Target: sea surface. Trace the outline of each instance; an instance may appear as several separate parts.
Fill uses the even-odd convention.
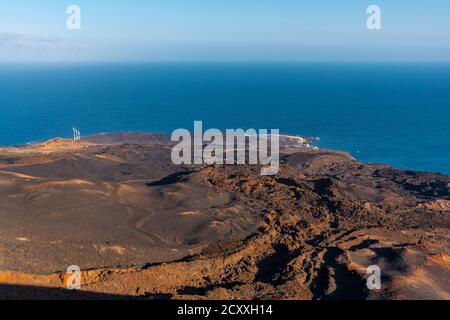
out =
[[[28,64],[0,65],[0,145],[14,145],[40,141],[55,137],[71,137],[73,124],[79,127],[82,135],[120,131],[145,131],[170,133],[177,128],[193,129],[193,120],[202,120],[205,128],[256,128],[279,129],[285,133],[315,137],[320,137],[317,146],[348,151],[358,159],[366,162],[387,163],[399,168],[438,172],[450,174],[450,64],[412,63],[408,64],[318,63],[184,63],[124,64]]]

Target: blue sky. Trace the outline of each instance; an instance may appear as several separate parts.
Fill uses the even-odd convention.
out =
[[[151,60],[327,60],[331,61],[392,60],[433,61],[450,60],[450,1],[446,0],[374,0],[370,1],[362,0],[191,0],[72,0],[18,0],[0,2],[0,61],[42,60],[47,61],[136,61]],[[382,12],[382,31],[369,31],[366,27],[366,8],[372,4],[380,5]],[[82,30],[70,31],[66,29],[66,7],[71,4],[80,5]]]

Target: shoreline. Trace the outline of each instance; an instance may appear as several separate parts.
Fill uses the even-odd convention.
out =
[[[162,132],[136,131],[121,131],[117,132],[106,132],[90,134],[81,138],[82,141],[100,145],[115,145],[123,143],[137,143],[152,144],[159,140],[164,144],[170,143],[170,134]],[[399,170],[406,171],[427,173],[438,174],[446,176],[450,176],[450,174],[445,173],[445,172],[429,170],[422,170],[411,168],[402,168],[383,161],[378,162],[362,161],[354,155],[345,150],[339,149],[333,149],[325,147],[319,147],[313,144],[314,141],[320,141],[320,138],[299,135],[285,134],[279,134],[280,142],[284,142],[288,143],[294,140],[300,141],[303,145],[294,146],[294,148],[304,147],[313,149],[346,154],[350,155],[354,159],[370,165],[383,165],[390,166]],[[25,144],[19,144],[8,146],[0,145],[0,152],[7,152],[15,150],[24,150],[28,148],[33,149],[34,146],[38,146],[55,140],[59,140],[69,142],[74,139],[69,138],[59,137],[55,137],[50,139],[33,142],[29,142]],[[148,137],[148,141],[144,140]],[[64,149],[59,150],[64,152]]]

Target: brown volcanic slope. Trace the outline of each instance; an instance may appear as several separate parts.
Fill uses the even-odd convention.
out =
[[[401,171],[388,166],[361,164],[345,153],[303,148],[287,148],[279,174],[272,177],[260,176],[258,166],[179,167],[171,164],[168,136],[147,134],[115,134],[95,136],[78,143],[59,140],[23,148],[0,148],[0,298],[64,298],[107,299],[111,298],[262,299],[450,299],[450,178],[444,175]],[[65,269],[74,264],[84,269],[82,291],[64,291]],[[365,285],[367,266],[378,264],[382,272],[382,289],[370,291]]]

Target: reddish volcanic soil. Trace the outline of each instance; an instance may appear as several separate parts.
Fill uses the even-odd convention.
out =
[[[437,174],[401,171],[386,165],[362,164],[343,152],[297,148],[287,143],[282,145],[282,164],[277,176],[260,176],[260,167],[247,165],[179,167],[171,164],[169,139],[164,134],[130,134],[95,135],[80,142],[57,139],[44,143],[19,148],[0,148],[0,298],[15,299],[170,299],[450,299],[450,177]],[[79,265],[83,271],[81,291],[64,290],[67,277],[64,272],[69,265]],[[381,270],[381,290],[369,290],[366,285],[367,267],[377,264]]]

